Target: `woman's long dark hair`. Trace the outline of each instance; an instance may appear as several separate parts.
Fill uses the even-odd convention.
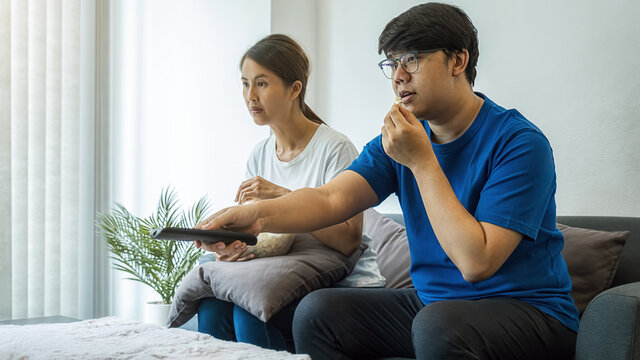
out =
[[[314,113],[304,100],[310,69],[310,63],[302,47],[295,41],[286,35],[280,34],[272,34],[259,41],[248,50],[242,57],[240,61],[240,70],[247,57],[276,74],[283,81],[286,86],[290,86],[296,81],[300,81],[302,85],[300,93],[298,97],[300,108],[305,117],[316,123],[325,124],[318,115]]]

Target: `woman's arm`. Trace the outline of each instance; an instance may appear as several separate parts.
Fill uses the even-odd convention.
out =
[[[325,228],[309,233],[319,241],[328,246],[342,253],[347,256],[351,255],[360,245],[362,236],[363,220],[363,214],[359,212],[359,214],[344,222]]]

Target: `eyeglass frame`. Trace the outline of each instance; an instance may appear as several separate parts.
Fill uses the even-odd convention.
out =
[[[420,54],[434,53],[442,50],[446,50],[446,48],[437,48],[435,49],[426,50],[420,51],[414,51],[406,52],[402,54],[397,58],[388,58],[384,59],[377,64],[381,70],[386,78],[391,79],[393,75],[393,73],[398,69],[398,62],[406,72],[410,74],[417,72],[419,69],[419,61],[417,64],[416,70],[409,72],[400,60],[405,56],[411,54],[415,56],[417,61]],[[392,72],[391,77],[387,76],[382,66],[384,62],[389,61],[389,60],[393,61],[393,68]]]

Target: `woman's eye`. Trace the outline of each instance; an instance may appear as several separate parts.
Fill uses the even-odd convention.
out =
[[[260,86],[264,86],[267,84],[264,82],[257,82],[257,85]]]

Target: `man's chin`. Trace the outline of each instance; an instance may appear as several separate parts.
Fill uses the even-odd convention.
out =
[[[418,109],[410,103],[401,105],[402,106],[407,110],[411,112],[416,118],[420,120],[423,119],[424,113],[424,112],[419,109]]]

